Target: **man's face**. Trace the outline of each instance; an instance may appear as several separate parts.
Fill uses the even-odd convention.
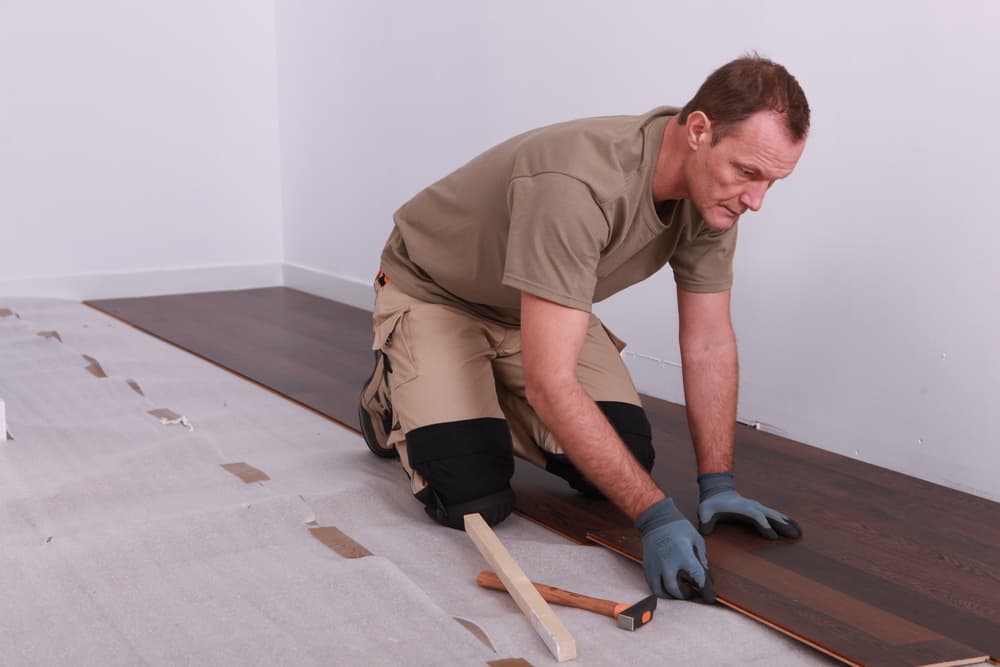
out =
[[[790,139],[781,116],[772,112],[759,112],[741,123],[734,131],[719,141],[715,146],[711,146],[711,126],[695,137],[688,137],[694,151],[685,169],[690,199],[710,227],[719,230],[729,229],[747,209],[754,211],[760,210],[767,190],[778,180],[786,177],[793,171],[805,146],[805,140],[795,143]],[[691,129],[697,132],[695,123]]]

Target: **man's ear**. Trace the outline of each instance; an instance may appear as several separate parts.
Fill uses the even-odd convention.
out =
[[[703,111],[694,111],[689,114],[685,124],[687,132],[687,142],[692,151],[697,151],[700,145],[709,146],[711,143],[711,121]]]

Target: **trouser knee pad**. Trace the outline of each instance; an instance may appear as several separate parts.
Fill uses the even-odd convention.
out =
[[[651,428],[643,407],[621,402],[599,401],[597,404],[626,446],[642,467],[649,472],[653,467],[655,455],[651,439]],[[546,470],[563,478],[574,488],[590,498],[603,499],[604,495],[581,473],[565,454],[554,454],[545,452]]]
[[[654,464],[655,452],[652,443],[651,427],[644,409],[640,406],[619,402],[603,401],[596,403],[600,408],[632,454],[643,468],[647,471],[651,471]]]
[[[513,511],[514,495],[509,483],[514,471],[513,452],[510,430],[505,420],[496,418],[479,418],[431,425],[412,430],[407,435],[407,451],[410,465],[429,485],[415,495],[423,503],[428,514],[440,524],[460,530],[464,528],[463,516],[467,513],[480,513],[489,525],[496,525]]]

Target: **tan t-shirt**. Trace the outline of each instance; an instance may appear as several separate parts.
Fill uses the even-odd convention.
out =
[[[382,253],[382,269],[399,288],[418,299],[463,308],[507,325],[520,324],[520,291],[587,312],[592,304],[650,276],[669,261],[679,287],[693,292],[718,292],[731,288],[737,225],[724,232],[710,229],[687,199],[654,205],[651,192],[652,175],[667,122],[679,109],[662,106],[642,116],[618,116],[576,120],[530,131],[491,148],[412,198],[394,214],[395,227]]]

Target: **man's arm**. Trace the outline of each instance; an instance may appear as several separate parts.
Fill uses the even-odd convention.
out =
[[[543,422],[550,429],[573,463],[603,493],[634,520],[652,505],[664,499],[665,495],[636,460],[601,411],[580,385],[576,375],[579,356],[586,338],[589,322],[589,313],[550,302],[527,293],[521,293],[521,335],[527,399]]]
[[[706,294],[689,292],[678,288],[678,304],[680,324],[680,342],[688,420],[698,462],[700,498],[698,513],[700,531],[706,535],[712,533],[717,522],[739,522],[752,524],[761,535],[770,539],[801,537],[801,530],[794,520],[776,510],[744,497],[735,490],[733,480],[735,425],[738,394],[738,362],[737,347],[730,316],[730,291]]]
[[[691,292],[678,288],[677,295],[680,326],[680,344],[687,415],[698,464],[699,475],[732,471],[734,463],[734,434],[738,395],[738,363],[737,346],[730,315],[730,291],[704,294]]]
[[[521,335],[527,399],[578,469],[613,502],[634,520],[643,540],[643,570],[651,590],[661,597],[690,598],[697,594],[711,603],[715,596],[709,571],[704,540],[635,459],[601,411],[579,384],[576,373],[579,357],[587,334],[589,314],[522,293],[521,306]]]

